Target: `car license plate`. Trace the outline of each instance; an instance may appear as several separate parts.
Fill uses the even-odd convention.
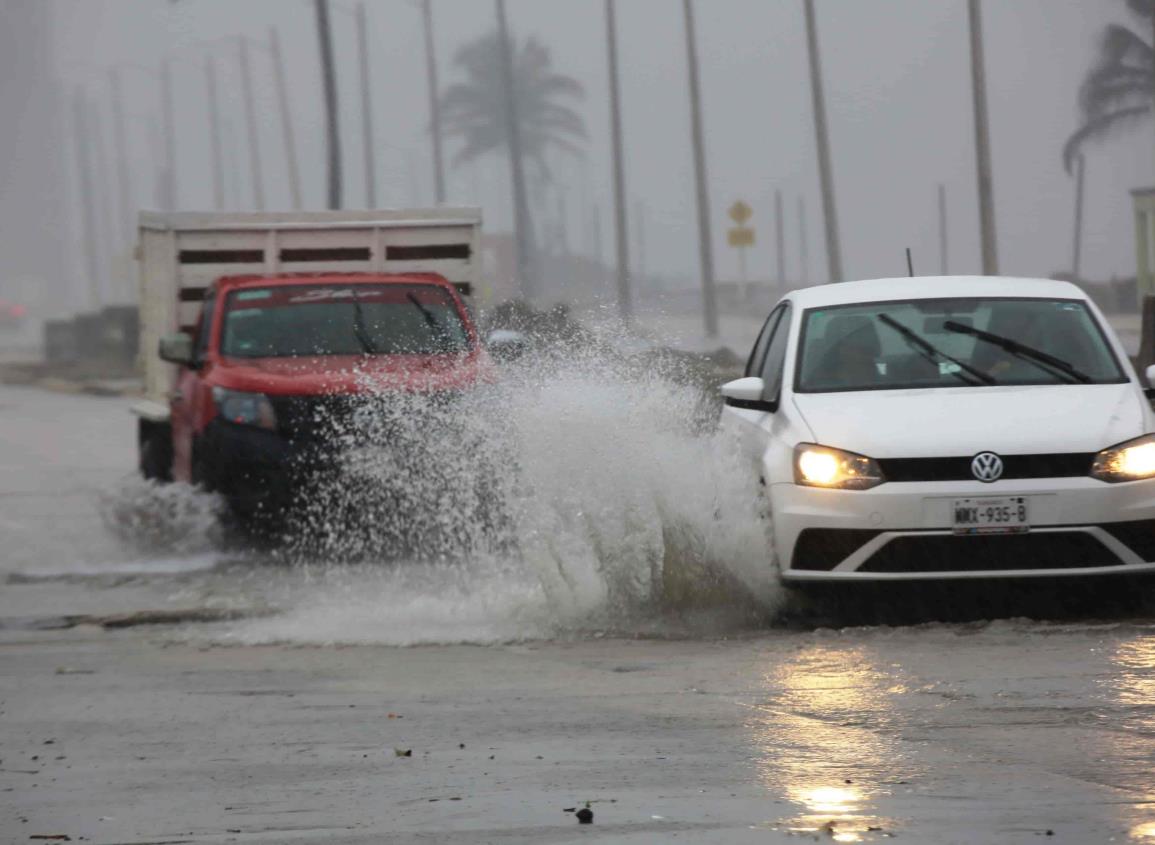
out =
[[[953,501],[953,529],[955,534],[1000,534],[1023,533],[1029,530],[1028,502],[1025,497],[980,498],[958,499]]]

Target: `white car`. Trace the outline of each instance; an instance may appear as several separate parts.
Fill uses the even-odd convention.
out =
[[[787,581],[894,580],[1093,575],[1155,571],[1155,414],[1125,350],[1095,305],[1074,285],[1055,281],[983,277],[923,277],[842,283],[793,291],[773,309],[756,343],[742,378],[724,385],[723,429],[734,434],[766,486],[779,574]]]

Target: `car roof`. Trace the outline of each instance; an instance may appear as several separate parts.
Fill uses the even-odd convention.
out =
[[[921,276],[867,280],[828,284],[794,290],[788,298],[801,308],[825,307],[848,304],[902,300],[977,297],[1019,297],[1087,300],[1086,294],[1078,287],[1068,282],[1042,279],[980,276]]]

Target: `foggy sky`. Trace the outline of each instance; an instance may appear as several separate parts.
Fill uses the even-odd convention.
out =
[[[852,279],[905,273],[904,247],[913,246],[918,272],[938,272],[936,184],[948,186],[952,272],[980,271],[965,0],[818,0],[818,10],[846,272]],[[250,205],[235,45],[225,37],[239,33],[265,40],[270,24],[280,28],[287,58],[307,206],[320,207],[323,187],[320,94],[312,3],[298,0],[46,0],[54,14],[52,61],[62,95],[79,86],[108,108],[107,66],[118,63],[156,67],[165,55],[175,58],[180,206],[209,209],[212,200],[203,60],[214,55],[222,76],[230,154],[230,200],[241,209]],[[751,277],[773,276],[773,191],[786,193],[789,277],[799,278],[796,201],[804,195],[808,208],[811,281],[825,277],[801,0],[696,0],[717,272],[721,279],[737,275],[737,258],[725,242],[725,209],[739,197],[752,204],[759,243],[750,256]],[[1060,147],[1077,122],[1075,95],[1105,22],[1129,20],[1121,0],[987,0],[984,11],[1001,273],[1044,276],[1070,266],[1074,183],[1061,168]],[[646,207],[646,269],[691,281],[696,275],[697,250],[682,14],[679,0],[618,0],[628,196]],[[517,35],[537,34],[552,49],[556,69],[577,77],[587,87],[582,111],[591,136],[584,161],[558,157],[553,167],[569,213],[569,242],[578,251],[592,248],[587,209],[601,205],[603,254],[612,254],[603,4],[600,0],[509,0],[509,14]],[[432,202],[420,11],[407,0],[369,0],[381,205]],[[1141,123],[1133,131],[1088,149],[1083,269],[1088,278],[1134,274],[1134,238],[1129,189],[1155,182],[1155,128]],[[351,0],[334,0],[348,206],[363,206],[359,103]],[[155,206],[152,167],[160,136],[156,81],[130,67],[123,72],[129,97],[136,200],[144,207]],[[450,201],[484,206],[488,231],[508,229],[511,204],[504,160],[492,157],[449,172]],[[493,28],[493,0],[434,0],[442,86],[459,77],[451,59],[458,45]],[[281,139],[267,54],[254,52],[266,190],[272,207],[289,207]],[[65,137],[45,138],[48,149],[64,149],[58,171],[75,197]],[[5,214],[22,198],[4,189]]]

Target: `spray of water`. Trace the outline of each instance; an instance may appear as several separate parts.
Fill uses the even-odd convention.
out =
[[[153,556],[160,554],[176,557],[202,555],[217,550],[221,545],[223,503],[219,497],[183,484],[164,484],[132,476],[125,479],[99,497],[98,505],[104,525],[132,556]]]
[[[686,608],[707,607],[745,619],[752,607],[773,608],[779,600],[762,501],[754,476],[712,426],[716,409],[682,364],[651,355],[625,355],[618,344],[585,342],[552,347],[502,368],[494,385],[455,398],[417,397],[369,387],[363,399],[324,420],[340,450],[332,467],[315,477],[288,524],[282,551],[302,576],[273,599],[285,612],[240,626],[229,637],[247,642],[490,642],[589,630],[637,631]]]

